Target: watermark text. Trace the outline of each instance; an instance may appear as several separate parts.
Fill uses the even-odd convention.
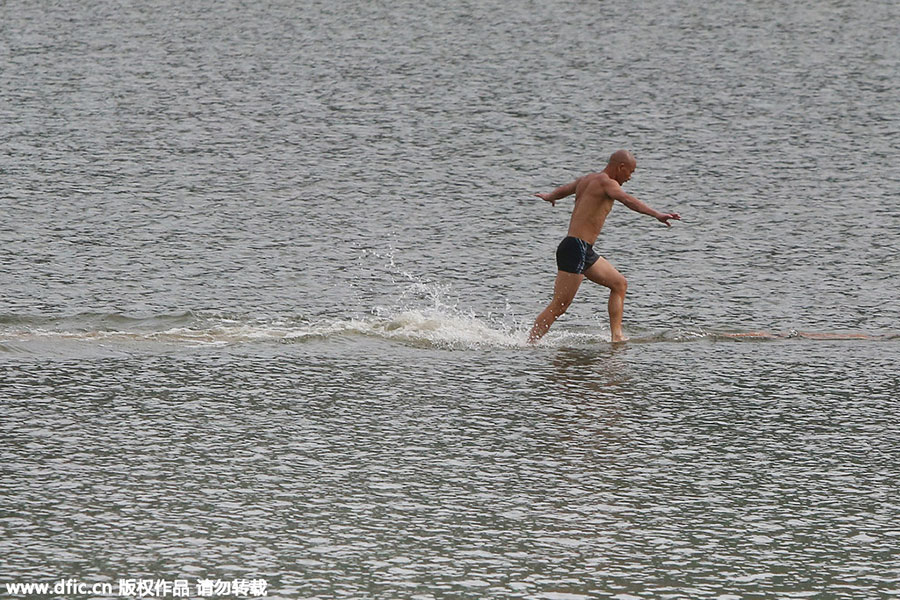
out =
[[[194,597],[209,598],[221,597],[242,598],[255,598],[267,596],[268,581],[261,579],[234,579],[228,580],[205,578],[192,581],[185,579],[168,580],[162,579],[120,579],[116,582],[88,583],[72,578],[49,582],[7,582],[2,585],[9,596],[53,595],[62,596],[115,596],[131,598],[190,598]]]

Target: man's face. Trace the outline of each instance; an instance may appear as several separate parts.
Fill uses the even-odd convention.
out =
[[[620,177],[620,184],[623,184],[628,181],[631,177],[636,168],[636,164],[622,164],[619,169]]]

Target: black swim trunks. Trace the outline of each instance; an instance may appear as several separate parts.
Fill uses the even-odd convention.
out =
[[[557,265],[559,270],[572,273],[580,274],[592,266],[600,257],[594,251],[592,245],[576,237],[568,236],[562,240],[557,249],[556,254]]]

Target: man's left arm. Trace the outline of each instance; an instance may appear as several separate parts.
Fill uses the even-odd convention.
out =
[[[620,202],[633,211],[651,216],[668,226],[672,226],[669,220],[681,220],[680,214],[674,213],[662,213],[652,208],[635,197],[628,194],[619,186],[615,186],[618,189],[608,190],[609,195]]]

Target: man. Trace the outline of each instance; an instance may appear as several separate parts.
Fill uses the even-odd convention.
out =
[[[619,150],[612,154],[603,172],[588,174],[547,194],[534,194],[555,206],[555,201],[575,193],[575,200],[567,236],[558,246],[556,254],[558,270],[554,288],[554,297],[547,307],[537,318],[529,334],[528,343],[536,343],[548,330],[554,321],[568,309],[584,277],[610,289],[608,307],[612,342],[622,342],[627,340],[622,329],[622,317],[628,281],[609,262],[595,253],[593,246],[615,201],[619,201],[632,210],[649,215],[670,227],[669,220],[681,220],[677,213],[660,213],[624,191],[620,186],[629,180],[636,167],[636,160],[629,151]]]

